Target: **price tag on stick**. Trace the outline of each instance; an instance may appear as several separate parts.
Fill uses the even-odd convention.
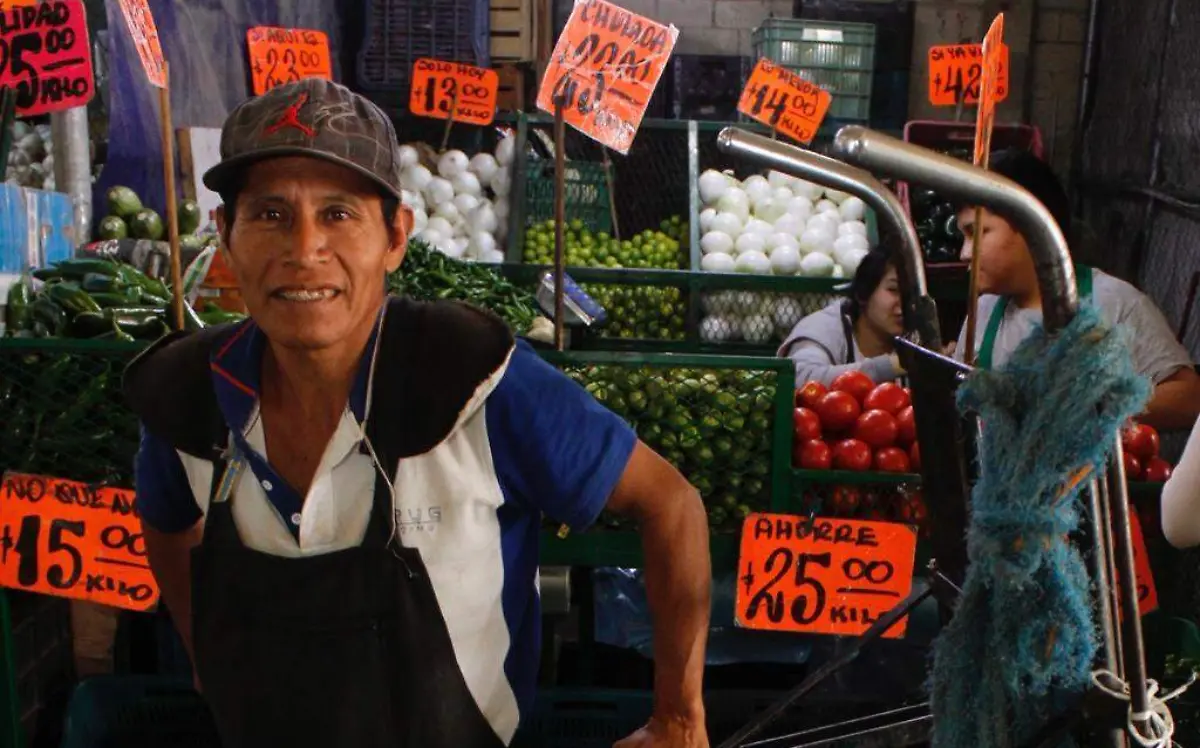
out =
[[[810,143],[815,136],[831,104],[832,98],[830,93],[788,69],[763,58],[758,61],[745,86],[738,104],[738,111],[804,144]]]
[[[983,44],[963,44],[959,45],[942,45],[931,47],[929,51],[929,101],[935,106],[956,106],[960,100],[965,104],[977,104],[980,100],[980,92],[983,76],[984,62]],[[999,69],[996,77],[995,102],[1002,102],[1007,99],[1009,86],[1009,47],[1001,43],[999,47]]]
[[[155,23],[146,0],[119,0],[120,6],[145,71],[151,84],[159,88],[165,88],[167,84],[166,64]]]
[[[138,611],[154,609],[160,593],[148,564],[140,520],[134,513],[134,493],[125,489],[91,487],[78,482],[43,476],[6,473],[0,486],[0,586],[55,596],[85,600]]]
[[[561,104],[565,122],[600,143],[624,155],[628,153],[654,91],[675,46],[678,29],[635,14],[603,0],[576,0],[571,14],[557,42],[542,80],[537,99],[537,108],[552,115]]]
[[[461,63],[422,58],[414,63],[409,109],[412,113],[421,116],[485,126],[491,124],[495,115],[499,86],[499,75],[495,70],[477,67]]]
[[[735,605],[735,624],[755,629],[850,636],[859,636],[911,593],[917,534],[915,527],[895,523],[795,516],[778,514],[751,514],[743,524]],[[908,621],[902,618],[884,634],[885,638],[903,638]]]
[[[85,9],[81,0],[62,0],[38,5],[5,5],[0,14],[0,86],[15,90],[17,112],[26,117],[85,105],[94,97],[94,83],[92,59]]]
[[[316,30],[269,27],[253,27],[247,31],[247,49],[252,79],[252,90],[255,95],[260,95],[277,86],[309,78],[332,80],[332,69],[329,43],[326,33]]]
[[[1140,616],[1144,616],[1158,609],[1158,596],[1138,512],[1131,506],[1129,511],[1130,527],[1133,544],[1132,548],[1135,568],[1135,576],[1138,589],[1138,604]]]

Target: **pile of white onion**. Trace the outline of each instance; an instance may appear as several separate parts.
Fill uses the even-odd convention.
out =
[[[470,158],[460,150],[448,150],[439,157],[435,174],[420,163],[419,151],[411,145],[402,145],[400,149],[402,194],[404,203],[414,211],[413,238],[420,239],[448,256],[458,259],[495,263],[504,262],[503,242],[507,234],[515,143],[515,137],[501,138],[493,153],[480,153]]]
[[[742,182],[727,173],[707,169],[699,178],[699,191],[704,207],[699,217],[702,254],[701,269],[712,272],[762,274],[815,277],[851,277],[870,248],[865,221],[866,205],[858,198],[774,171],[765,175],[752,175]]]

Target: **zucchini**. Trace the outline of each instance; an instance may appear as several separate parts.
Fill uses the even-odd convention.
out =
[[[113,329],[113,320],[102,313],[98,312],[86,312],[75,315],[68,324],[66,330],[68,336],[75,338],[93,338]]]
[[[70,282],[60,282],[47,285],[46,292],[50,299],[56,302],[66,311],[75,314],[100,311],[100,306],[81,288],[77,284]]]
[[[92,258],[74,258],[56,262],[53,267],[59,273],[59,277],[79,280],[89,273],[113,276],[117,276],[120,270],[121,265],[112,261]]]
[[[83,290],[92,293],[118,293],[124,291],[124,285],[120,280],[113,276],[96,273],[88,273],[84,275],[80,284]]]

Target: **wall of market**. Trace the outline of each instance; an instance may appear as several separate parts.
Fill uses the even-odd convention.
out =
[[[1041,129],[1048,157],[1062,176],[1068,175],[1075,133],[1079,86],[1089,0],[876,0],[846,0],[840,5],[861,9],[873,6],[913,6],[908,119],[944,119],[951,115],[944,109],[933,108],[927,101],[927,49],[933,45],[977,41],[998,12],[1006,13],[1005,38],[1010,47],[1012,93],[1001,109],[1001,120],[1027,122]],[[798,2],[791,0],[622,0],[622,7],[680,27],[677,54],[753,56],[752,31],[770,16],[794,17],[798,7],[824,6],[823,17],[829,17],[838,0]],[[560,16],[569,11],[571,0],[558,0]],[[898,33],[893,29],[880,29],[879,46],[886,42],[882,37]]]

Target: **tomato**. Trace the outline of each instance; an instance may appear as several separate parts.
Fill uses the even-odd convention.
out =
[[[898,428],[896,419],[891,414],[881,410],[868,410],[857,418],[854,430],[854,437],[877,449],[894,445],[898,435]]]
[[[853,396],[855,400],[861,404],[875,386],[870,377],[861,371],[854,370],[845,372],[834,379],[829,390],[845,392]]]
[[[806,407],[797,407],[794,411],[793,418],[795,443],[821,438],[821,424],[817,413]]]
[[[1123,454],[1125,471],[1127,481],[1136,481],[1142,479],[1143,471],[1143,466],[1141,460],[1130,452],[1126,451]]]
[[[1172,467],[1168,462],[1158,457],[1152,457],[1145,463],[1144,476],[1144,480],[1150,482],[1164,482],[1169,479],[1172,472]]]
[[[830,470],[832,462],[832,451],[828,444],[818,438],[796,443],[793,450],[793,464],[797,467],[809,470]]]
[[[833,448],[833,464],[836,469],[864,472],[869,471],[872,465],[872,456],[870,447],[862,441],[857,439],[845,439],[836,443]]]
[[[911,464],[908,452],[898,447],[886,447],[877,451],[874,457],[874,466],[876,471],[892,473],[908,473],[911,469]]]
[[[1157,431],[1151,427],[1143,424],[1134,423],[1122,432],[1122,443],[1125,450],[1144,460],[1159,455],[1160,441]]]
[[[896,417],[898,430],[897,439],[898,444],[905,446],[915,443],[917,438],[914,413],[913,407],[911,405],[899,411]]]
[[[796,391],[795,401],[797,406],[801,406],[813,409],[823,396],[829,391],[827,387],[820,382],[814,380],[808,382],[801,388]]]
[[[921,464],[920,447],[919,442],[914,442],[910,448],[909,453],[911,468],[914,472],[919,472],[921,469]]]
[[[854,397],[845,392],[837,391],[831,391],[822,397],[814,409],[823,427],[833,433],[848,431],[852,428],[861,412],[861,407]]]
[[[875,409],[882,410],[895,415],[911,405],[911,400],[902,387],[894,383],[888,382],[877,386],[867,395],[863,402],[864,410],[871,410]]]
[[[831,496],[832,511],[837,515],[846,515],[851,514],[858,509],[861,502],[861,492],[858,488],[850,486],[836,486],[833,490]]]

